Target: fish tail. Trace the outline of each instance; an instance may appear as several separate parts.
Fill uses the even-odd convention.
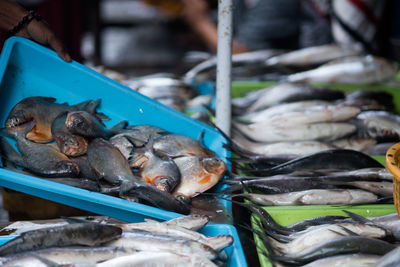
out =
[[[109,129],[113,134],[115,134],[121,132],[121,130],[126,129],[126,128],[128,125],[128,121],[124,120],[123,120],[119,122]]]
[[[9,166],[10,162],[14,163],[18,165],[23,161],[22,156],[18,154],[18,153],[4,137],[0,136],[0,155],[7,161],[9,161],[8,164],[7,162],[3,162],[3,166],[4,164],[5,168],[7,163]]]

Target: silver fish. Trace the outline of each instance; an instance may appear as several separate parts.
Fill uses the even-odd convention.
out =
[[[200,243],[199,242],[184,238],[178,238],[165,235],[155,234],[146,231],[134,230],[136,231],[124,232],[119,239],[106,243],[107,246],[110,246],[122,248],[130,250],[144,250],[156,252],[168,252],[177,253],[185,255],[199,255],[207,258],[212,260],[216,258],[217,252],[210,247]]]
[[[349,138],[344,138],[332,141],[330,144],[337,148],[346,149],[350,149],[360,151],[364,151],[369,148],[373,146],[377,143],[376,139],[372,138],[364,137],[351,137]]]
[[[266,65],[297,66],[295,67],[313,66],[325,63],[332,60],[349,56],[353,56],[361,54],[361,50],[354,47],[341,47],[335,44],[327,44],[324,45],[308,47],[289,52],[275,56],[270,58],[265,61]]]
[[[356,117],[357,121],[355,122],[361,132],[361,135],[365,136],[369,136],[373,138],[394,138],[397,140],[400,136],[400,116],[384,111],[367,111],[361,113]]]
[[[196,266],[213,267],[218,266],[208,259],[200,256],[194,255],[180,255],[179,253],[169,252],[161,251],[163,252],[145,251],[140,251],[127,256],[123,256],[108,260],[97,264],[96,267],[107,267],[112,266],[116,267],[131,266],[153,266],[176,267]]]
[[[349,267],[369,267],[378,261],[382,257],[378,255],[364,254],[347,254],[345,255],[341,255],[323,258],[314,261],[302,266],[305,267],[330,267],[334,266]]]
[[[247,110],[248,112],[260,110],[264,108],[270,107],[278,104],[283,103],[295,102],[305,100],[335,100],[344,98],[344,93],[339,91],[325,88],[316,88],[304,83],[298,83],[291,82],[287,83],[281,83],[269,88],[260,96],[258,98]]]
[[[399,258],[400,252],[400,248],[398,247],[394,249],[386,254],[376,262],[373,266],[374,267],[386,267],[399,266],[400,264],[400,256]]]
[[[0,256],[29,251],[35,249],[54,247],[62,247],[76,245],[96,246],[107,242],[117,238],[121,235],[122,231],[120,228],[114,226],[98,224],[99,223],[78,223],[74,224],[70,224],[56,227],[45,228],[26,232],[15,238],[0,246]]]
[[[370,55],[363,57],[351,57],[335,60],[330,62],[315,69],[303,72],[292,74],[287,76],[287,81],[292,82],[303,82],[314,83],[318,82],[331,83],[356,84],[371,84],[383,82],[393,79],[397,71],[397,69],[394,64],[383,58],[375,57]]]
[[[252,201],[261,205],[270,206],[295,205],[336,205],[374,203],[379,199],[375,194],[361,190],[355,189],[331,189],[327,190],[321,189],[313,189],[304,191],[276,194],[256,194],[252,193],[246,194],[240,194]]]
[[[290,125],[281,126],[278,120],[274,123],[268,122],[258,123],[247,125],[232,121],[232,125],[245,135],[255,141],[262,142],[272,142],[295,141],[320,140],[334,140],[351,134],[356,131],[356,126],[350,123],[340,122],[323,122],[306,124]]]
[[[118,225],[123,231],[141,230],[146,231],[153,233],[171,236],[179,238],[184,238],[196,241],[211,247],[216,251],[218,251],[232,244],[233,240],[232,236],[228,235],[221,235],[209,237],[195,231],[189,230],[185,228],[176,225],[172,225],[167,223],[163,223],[155,221],[146,222],[140,223],[122,224]]]
[[[330,224],[310,227],[312,228],[305,231],[299,232],[294,233],[294,239],[287,243],[281,243],[271,239],[271,244],[285,254],[295,253],[299,253],[321,243],[329,240],[339,236],[350,235],[345,231],[348,230],[357,235],[375,238],[383,238],[387,236],[387,231],[377,226],[373,225],[362,224],[348,223],[340,223],[336,224]],[[292,238],[292,235],[288,236]]]
[[[177,186],[173,192],[173,196],[180,196],[182,195],[188,198],[192,198],[214,186],[222,177],[225,172],[227,167],[225,163],[221,160],[217,158],[208,158],[196,156],[190,156],[186,157],[182,157],[176,158],[174,160],[179,169],[181,173],[181,183]]]
[[[200,229],[210,221],[209,217],[204,215],[196,214],[190,214],[192,215],[188,215],[175,218],[164,222],[168,224],[175,225],[191,230],[196,231]]]

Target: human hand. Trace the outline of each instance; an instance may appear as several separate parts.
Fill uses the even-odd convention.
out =
[[[22,29],[17,33],[15,35],[27,38],[35,41],[41,44],[45,45],[49,45],[52,49],[56,51],[59,57],[60,57],[65,61],[70,62],[71,58],[62,42],[51,28],[45,21],[33,19],[27,26]]]

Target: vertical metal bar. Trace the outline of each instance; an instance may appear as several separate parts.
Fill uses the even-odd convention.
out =
[[[218,33],[217,56],[216,88],[216,125],[225,133],[229,136],[230,135],[231,121],[231,68],[232,46],[232,30],[233,18],[232,14],[233,8],[233,0],[219,0],[218,7]]]

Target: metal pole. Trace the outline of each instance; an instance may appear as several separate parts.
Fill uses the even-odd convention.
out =
[[[217,56],[216,88],[216,124],[225,134],[230,135],[231,121],[231,68],[232,46],[232,26],[233,18],[232,14],[233,4],[233,0],[219,0],[218,9],[218,33]]]

